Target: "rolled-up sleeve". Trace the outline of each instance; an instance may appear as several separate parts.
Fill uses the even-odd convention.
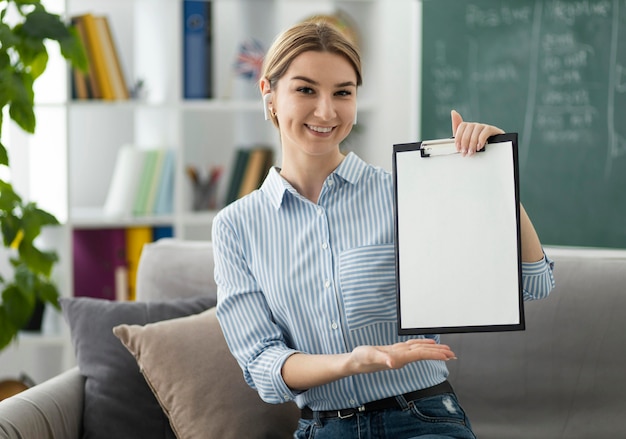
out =
[[[547,297],[555,286],[555,282],[553,272],[554,262],[544,254],[544,258],[536,262],[522,262],[522,275],[523,297],[525,301],[541,299]]]
[[[287,346],[281,329],[273,320],[266,300],[247,264],[244,252],[235,232],[223,215],[219,215],[214,219],[212,236],[215,262],[215,278],[218,288],[217,316],[229,348],[241,367],[246,382],[257,391],[262,399],[269,403],[280,403],[292,400],[297,396],[285,383],[282,377],[282,367],[287,358],[296,352]]]

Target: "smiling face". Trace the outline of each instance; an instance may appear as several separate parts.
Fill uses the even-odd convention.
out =
[[[292,156],[298,161],[303,158],[313,156],[320,157],[339,154],[339,145],[351,131],[356,111],[357,75],[353,66],[344,56],[328,52],[306,51],[294,58],[286,72],[272,88],[271,110],[276,114],[285,156]]]

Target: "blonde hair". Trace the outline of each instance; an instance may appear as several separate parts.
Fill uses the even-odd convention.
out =
[[[358,47],[352,42],[338,29],[332,24],[321,18],[314,18],[295,25],[278,35],[269,49],[264,60],[262,72],[262,77],[268,80],[272,89],[276,86],[279,79],[284,75],[295,58],[301,54],[308,51],[327,52],[343,56],[354,68],[357,78],[357,86],[362,85],[362,72],[361,59]]]

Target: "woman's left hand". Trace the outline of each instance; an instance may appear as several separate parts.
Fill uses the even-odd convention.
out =
[[[456,110],[451,110],[452,132],[455,139],[456,150],[463,155],[472,155],[476,152],[484,148],[489,137],[498,134],[504,134],[503,130],[497,127],[490,125],[472,122],[464,122],[462,117]]]

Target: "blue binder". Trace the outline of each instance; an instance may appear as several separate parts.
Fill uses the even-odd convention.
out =
[[[211,1],[183,0],[183,28],[184,32],[183,45],[183,94],[185,99],[207,99],[212,97],[212,58]]]

